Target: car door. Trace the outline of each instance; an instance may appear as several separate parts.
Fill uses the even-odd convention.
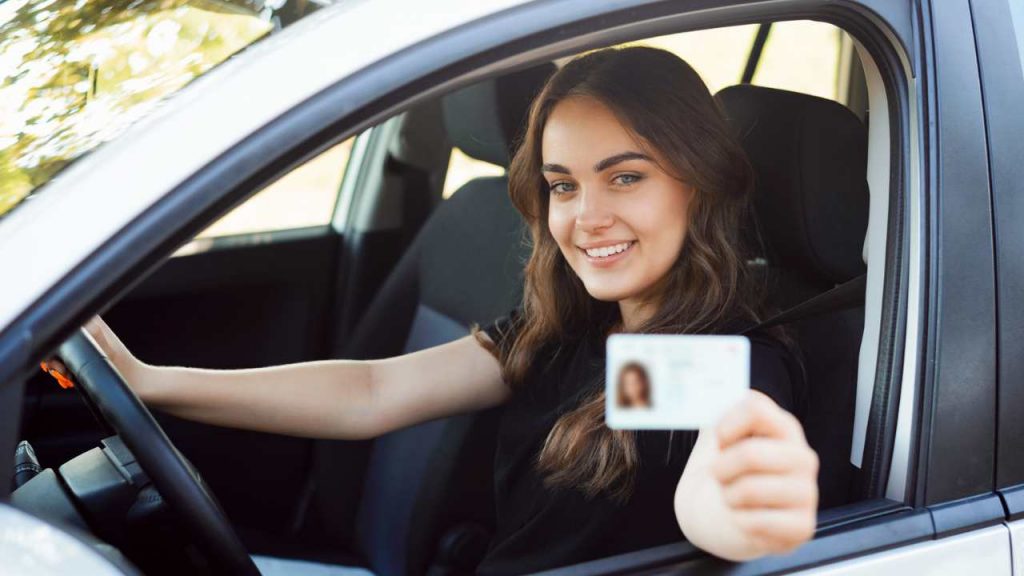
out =
[[[1005,523],[1007,511],[993,481],[997,460],[996,417],[997,395],[1001,413],[1014,388],[996,385],[996,270],[993,264],[993,230],[1014,211],[1001,215],[997,204],[994,229],[989,183],[989,153],[994,142],[985,135],[992,108],[983,97],[975,41],[983,53],[989,28],[964,28],[964,22],[980,23],[976,2],[925,2],[904,13],[914,21],[915,32],[911,50],[920,56],[908,80],[912,86],[908,122],[921,138],[901,152],[908,155],[908,202],[901,217],[908,218],[908,303],[900,394],[890,397],[891,406],[870,416],[882,431],[887,416],[897,423],[887,431],[894,443],[878,452],[891,459],[883,498],[856,503],[846,511],[825,511],[819,518],[819,536],[793,554],[749,562],[734,570],[738,573],[772,573],[803,568],[812,574],[960,573],[1012,574],[1010,536]],[[701,573],[725,567],[711,559],[687,558],[680,547],[675,565],[647,573]],[[1007,61],[1007,8],[985,7],[989,21],[1001,14],[1003,25],[1000,62]],[[609,561],[592,567],[611,574],[616,567]],[[875,505],[875,516],[856,519],[858,506],[865,513]],[[1015,67],[1000,66],[1000,71],[1019,79]],[[829,527],[834,512],[848,519]],[[1020,323],[1016,315],[1006,321],[1011,331]],[[1000,276],[1000,286],[1019,279]],[[1012,470],[1017,460],[1010,458],[1004,466]],[[660,562],[652,552],[651,566]],[[890,204],[890,217],[899,206]],[[896,271],[887,266],[887,277]]]
[[[605,44],[667,32],[741,22],[810,17],[830,21],[854,34],[874,59],[878,85],[885,88],[884,106],[872,111],[874,137],[886,145],[888,173],[875,175],[888,192],[885,245],[872,247],[881,254],[879,293],[867,296],[878,301],[876,373],[869,388],[862,470],[868,477],[863,501],[821,514],[819,536],[795,553],[730,567],[681,542],[562,570],[566,573],[699,573],[724,570],[755,573],[816,569],[833,573],[954,569],[967,565],[981,573],[1010,574],[1010,543],[1002,501],[996,491],[996,351],[996,277],[993,259],[993,215],[989,189],[988,153],[975,31],[969,26],[972,5],[966,0],[946,2],[795,2],[749,3],[725,1],[685,5],[635,1],[616,3],[561,1],[528,3],[470,18],[440,33],[434,32],[363,73],[340,77],[281,117],[227,147],[213,163],[195,168],[168,196],[178,218],[210,220],[209,206],[187,206],[183,200],[204,195],[229,203],[250,193],[253,180],[267,179],[280,165],[347,136],[417,101],[491,73]],[[134,266],[154,255],[119,244],[109,248],[108,271],[123,282]],[[159,230],[153,222],[171,223],[170,215],[154,210],[150,221],[133,223],[130,230]],[[356,6],[345,15],[369,17],[386,7]],[[157,232],[147,250],[165,249],[170,232]],[[76,305],[83,310],[99,301],[101,293],[95,292]],[[71,277],[80,286],[89,276],[86,268]],[[52,307],[61,302],[59,293],[47,301]],[[382,15],[358,24],[386,21]]]
[[[353,141],[349,138],[302,165],[211,226],[179,251],[103,315],[141,359],[148,362],[217,368],[258,366],[324,358],[330,345],[340,238],[331,225]],[[38,141],[63,132],[71,158],[77,147],[94,145],[96,118],[113,109],[130,118],[242,48],[315,8],[284,3],[258,14],[245,5],[135,5],[112,11],[100,4],[78,7],[58,1],[47,10],[28,5],[13,7],[3,20],[4,34],[30,36],[42,55],[61,54],[63,66],[39,69],[28,67],[4,91],[17,94],[24,84],[46,88],[28,92],[30,102],[22,110]],[[222,493],[228,513],[242,526],[263,529],[291,525],[308,466],[309,441],[213,429],[161,415],[161,419],[184,453],[203,471],[208,482]],[[92,447],[104,432],[75,394],[66,394],[38,375],[28,383],[21,436],[31,442],[44,466],[54,466]],[[5,171],[0,196],[8,199],[53,164],[67,162],[66,158],[27,161],[34,139],[20,138],[0,152]],[[65,86],[66,76],[87,78],[91,82],[77,106],[47,106]],[[24,30],[28,21],[36,21],[32,36]]]
[[[258,193],[177,251],[103,315],[133,353],[147,363],[214,368],[248,368],[327,358],[331,343],[341,236],[330,226],[352,143],[348,140],[321,154]],[[267,530],[293,525],[309,464],[311,445],[309,440],[215,428],[158,413],[159,420],[181,451],[199,468],[207,482],[218,492],[229,516],[242,528]],[[74,394],[65,394],[45,378],[35,378],[27,391],[23,431],[43,463],[63,462],[91,447],[103,433]]]
[[[915,9],[911,4],[862,7],[861,17],[880,9],[893,17],[888,30],[871,30],[867,20],[853,14],[821,14],[853,30],[875,53],[889,96],[891,149],[889,241],[885,255],[878,370],[866,435],[863,473],[873,475],[862,502],[823,513],[819,537],[794,554],[747,563],[738,571],[756,573],[813,568],[829,573],[972,568],[996,574],[1010,571],[1009,535],[1003,523],[1005,513],[993,485],[995,433],[992,417],[995,404],[995,293],[985,130],[973,32],[958,25],[971,13],[967,1]],[[570,573],[672,572],[697,573],[723,568],[721,563],[682,543],[572,567]],[[629,26],[653,15],[636,6],[626,14],[604,12],[607,7],[579,7],[558,24],[585,39],[554,46],[524,43],[524,47],[559,54],[595,45],[601,28],[584,18],[600,11],[605,26]],[[884,48],[893,29],[905,34],[905,76],[900,76],[900,57]],[[746,15],[749,19],[792,16],[784,2]],[[505,15],[529,22],[533,6],[523,6]],[[453,32],[436,40],[441,47],[463,37]],[[436,59],[413,53],[408,56],[421,66]],[[506,41],[512,44],[524,30],[508,31]],[[682,11],[679,22],[694,15]]]

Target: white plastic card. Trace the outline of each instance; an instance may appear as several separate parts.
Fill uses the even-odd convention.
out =
[[[750,387],[750,343],[744,336],[615,334],[607,338],[606,389],[606,424],[612,429],[697,429],[715,424],[726,410],[744,398]]]

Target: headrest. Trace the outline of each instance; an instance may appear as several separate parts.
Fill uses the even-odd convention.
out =
[[[508,168],[512,144],[525,128],[526,115],[533,98],[540,90],[546,80],[556,69],[554,64],[547,63],[482,81],[445,96],[442,100],[445,126],[450,141],[466,154],[476,159],[499,165]]]
[[[868,222],[869,192],[866,177],[867,155],[867,129],[854,113],[834,101],[798,93],[749,85],[738,85],[723,89],[716,96],[750,159],[756,174],[753,203],[758,225],[767,250],[766,258],[771,266],[797,269],[836,284],[863,274],[865,267],[861,254]]]

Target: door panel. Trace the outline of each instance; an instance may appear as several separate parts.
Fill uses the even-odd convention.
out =
[[[925,542],[841,562],[815,569],[800,572],[796,574],[820,576],[904,576],[910,574],[928,574],[933,576],[973,574],[984,574],[990,576],[1009,576],[1013,573],[1012,568],[1009,531],[1006,525],[1000,525],[938,540]]]
[[[171,258],[102,316],[136,356],[147,363],[224,369],[266,366],[323,358],[327,345],[338,239],[327,227],[264,235],[260,244],[242,243],[240,238],[219,240],[228,246],[193,255]],[[194,463],[217,495],[231,520],[245,528],[280,532],[291,526],[308,470],[311,446],[309,440],[214,427],[157,414],[157,418],[179,450]],[[25,437],[32,442],[45,466],[55,466],[95,445],[104,434],[76,394],[63,391],[45,379],[29,388]]]
[[[1024,574],[1024,521],[1016,521],[1008,523],[1010,535],[1013,575],[1018,576]]]

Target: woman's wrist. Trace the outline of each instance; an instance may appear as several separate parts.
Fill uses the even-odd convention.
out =
[[[163,368],[145,363],[133,357],[114,363],[120,373],[134,393],[146,404],[154,404],[154,389],[158,386],[157,381],[163,379]]]
[[[714,430],[702,430],[675,492],[674,505],[678,523],[684,536],[690,543],[711,554],[730,561],[744,561],[759,555],[760,551],[754,549],[749,541],[729,524],[728,518],[730,511],[723,501],[720,487],[711,478],[710,468],[712,460],[719,454]]]

